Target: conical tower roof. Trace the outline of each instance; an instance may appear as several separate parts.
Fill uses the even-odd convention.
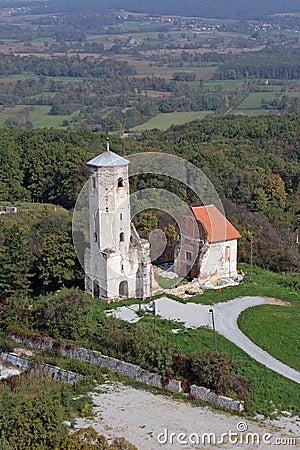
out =
[[[97,156],[91,160],[87,162],[88,167],[89,166],[98,167],[110,167],[125,166],[129,164],[129,161],[113,152],[109,150],[109,142],[107,142],[107,150],[101,154]]]

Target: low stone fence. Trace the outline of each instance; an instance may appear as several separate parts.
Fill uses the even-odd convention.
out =
[[[58,367],[57,367],[42,363],[38,363],[19,356],[16,354],[12,353],[0,352],[0,358],[14,365],[22,368],[27,370],[30,369],[37,368],[47,373],[57,380],[69,383],[73,383],[80,380],[82,377],[78,375],[73,372],[67,371]]]
[[[60,343],[49,338],[37,336],[31,337],[20,336],[14,333],[8,333],[8,337],[19,343],[22,343],[31,347],[44,349],[45,350],[54,349],[58,351],[60,355],[100,366],[105,367],[112,371],[129,377],[146,384],[173,392],[178,393],[182,391],[181,381],[170,379],[166,379],[159,375],[148,372],[136,365],[113,358],[102,355],[100,352],[89,350],[85,348],[75,346],[70,344]]]
[[[244,401],[234,400],[228,397],[216,394],[210,391],[209,389],[195,385],[191,385],[190,390],[190,396],[195,399],[199,399],[208,403],[214,404],[221,407],[229,409],[235,411],[240,412],[244,410]]]
[[[76,346],[72,344],[67,344],[56,341],[46,337],[42,337],[38,335],[28,336],[23,336],[16,333],[8,333],[7,336],[16,342],[21,343],[34,348],[40,348],[44,350],[56,350],[62,356],[68,357],[107,368],[112,371],[129,377],[145,384],[167,390],[176,393],[182,392],[182,388],[181,381],[170,379],[166,379],[159,375],[147,371],[136,365],[103,355],[99,352]],[[228,397],[215,394],[206,388],[192,385],[189,392],[191,397],[209,403],[238,412],[244,411],[244,402],[232,399]]]

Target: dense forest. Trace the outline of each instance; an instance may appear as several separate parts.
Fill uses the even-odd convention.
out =
[[[300,75],[300,68],[298,63],[300,54],[298,49],[281,49],[277,50],[273,48],[269,49],[267,48],[252,55],[248,53],[237,56],[231,57],[219,67],[214,76],[217,79],[235,79],[248,78],[277,79],[299,79]]]
[[[69,0],[60,1],[54,0],[48,5],[49,12],[69,12],[71,7],[73,11],[84,11],[85,13],[90,10],[95,12],[100,9],[125,9],[132,12],[142,12],[152,14],[163,14],[193,16],[201,16],[219,18],[235,18],[239,19],[250,18],[254,19],[267,17],[269,15],[277,13],[293,13],[299,11],[299,5],[297,0],[287,0],[283,3],[278,0],[266,0],[263,4],[256,0],[252,1],[246,0],[207,0],[203,1],[191,0],[187,2],[168,0],[163,2],[146,0],[138,3],[133,0],[109,0],[101,1],[101,6],[98,1],[92,0],[87,1],[79,0],[72,2]],[[37,11],[40,11],[40,7],[36,6]]]

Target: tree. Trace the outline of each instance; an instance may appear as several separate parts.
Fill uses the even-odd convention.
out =
[[[73,280],[75,275],[76,262],[77,258],[70,236],[67,232],[61,232],[49,235],[45,239],[42,247],[38,269],[40,274],[40,278],[45,288],[58,288],[62,286],[67,282]]]
[[[36,329],[41,333],[56,338],[78,341],[85,339],[89,334],[93,332],[92,309],[93,300],[90,296],[77,289],[68,290],[64,289],[54,295],[39,298],[35,303],[32,309],[32,320]]]
[[[158,220],[156,216],[153,214],[149,213],[145,213],[143,214],[142,214],[141,218],[137,227],[139,231],[143,232],[145,235],[149,233],[153,230],[157,228],[158,224]]]
[[[266,179],[266,192],[274,206],[282,208],[286,205],[286,199],[287,195],[285,191],[285,186],[284,182],[280,176],[275,174],[270,174]]]
[[[42,374],[42,373],[25,374],[10,381],[10,385],[0,385],[1,400],[0,419],[0,436],[5,437],[10,449],[26,450],[30,448],[32,450],[39,450],[61,448],[61,445],[67,434],[67,427],[63,424],[64,414],[64,410],[62,405],[59,400],[53,398],[52,393],[53,382],[51,378]]]
[[[0,251],[0,265],[1,269],[0,274],[0,298],[5,299],[14,294],[20,293],[27,294],[30,289],[30,270],[33,259],[27,242],[26,241],[24,232],[21,228],[14,224],[10,227],[2,229],[3,233],[2,243]]]

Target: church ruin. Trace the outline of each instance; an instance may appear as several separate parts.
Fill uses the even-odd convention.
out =
[[[148,241],[140,238],[134,226],[131,221],[128,168],[129,161],[111,151],[107,141],[107,150],[94,158],[87,163],[90,169],[89,190],[89,221],[90,247],[85,250],[84,259],[85,281],[85,290],[94,297],[109,302],[124,298],[146,298],[152,295],[153,274],[150,256],[150,245]]]

